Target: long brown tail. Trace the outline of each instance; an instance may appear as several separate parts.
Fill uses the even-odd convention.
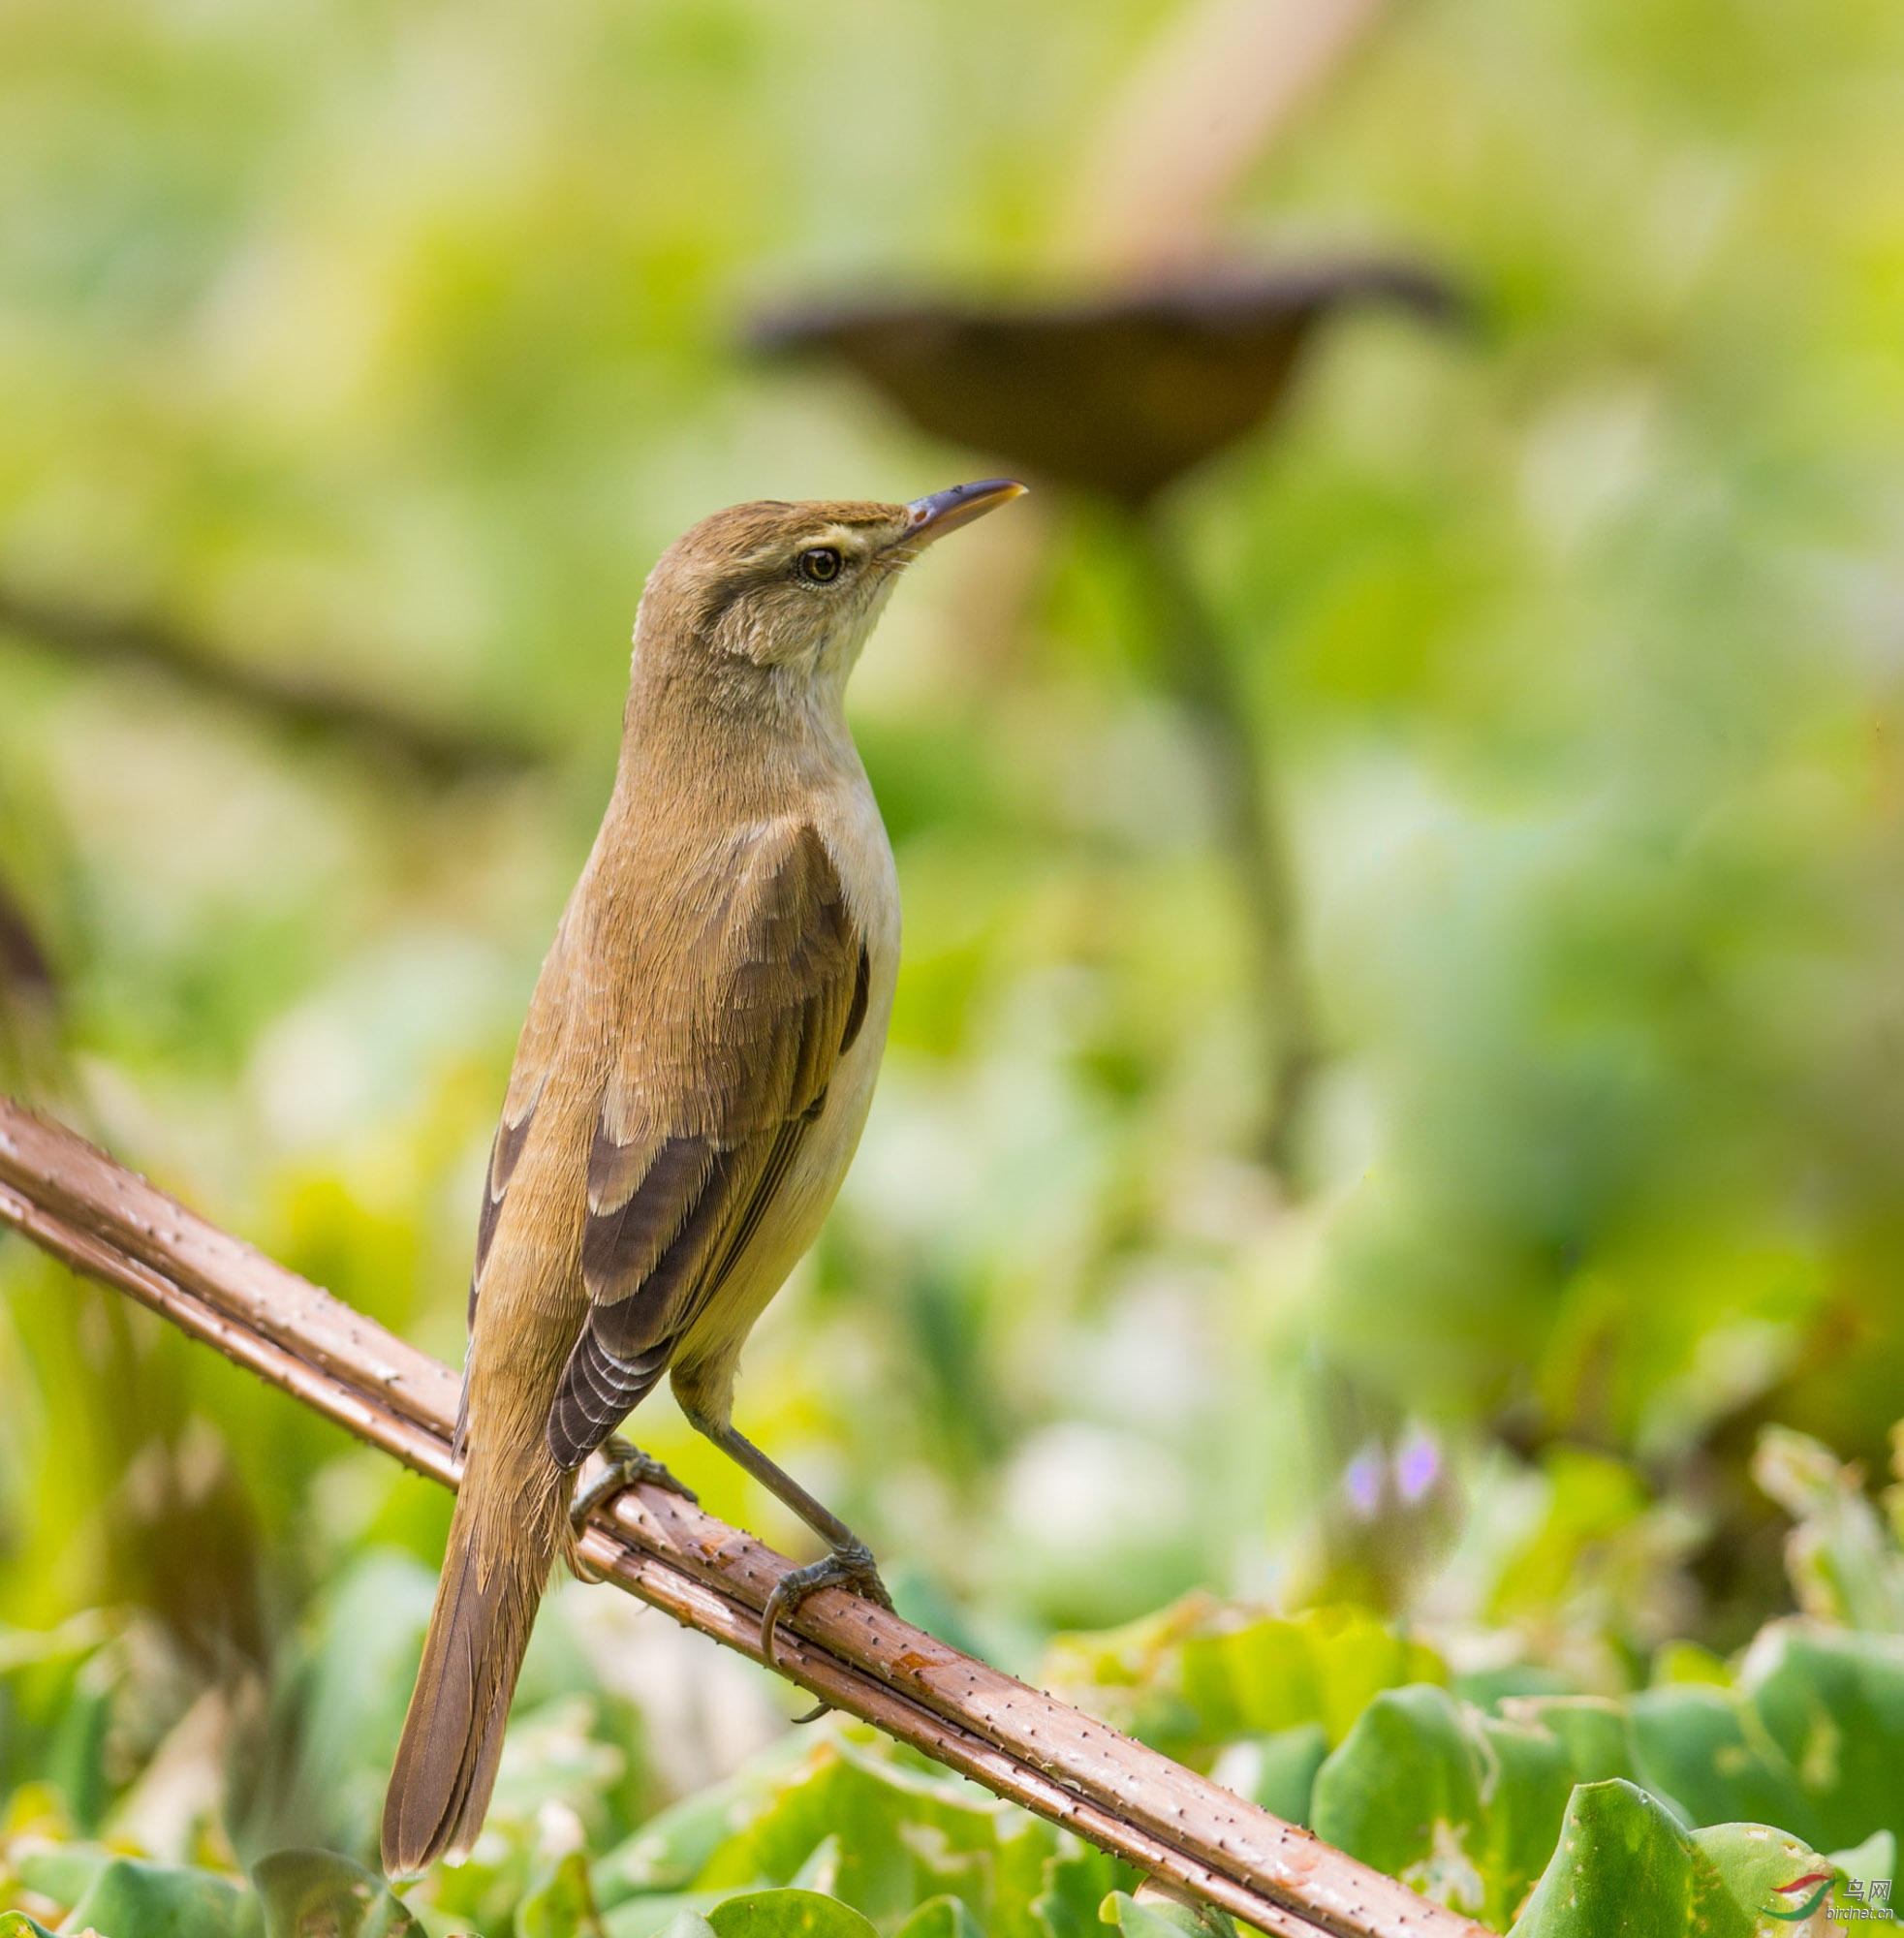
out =
[[[542,1468],[532,1477],[498,1475],[490,1465],[473,1457],[457,1499],[420,1669],[386,1797],[382,1828],[382,1859],[387,1875],[398,1877],[420,1873],[447,1851],[466,1856],[481,1829],[494,1784],[506,1719],[535,1615],[566,1526],[568,1489],[552,1459],[538,1446]]]

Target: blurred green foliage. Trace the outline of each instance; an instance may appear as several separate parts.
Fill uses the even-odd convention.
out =
[[[1103,1922],[1133,1938],[1226,1938],[1223,1919],[1132,1898],[1128,1868],[853,1724],[781,1735],[721,1780],[654,1813],[639,1778],[647,1753],[640,1723],[581,1662],[584,1612],[606,1598],[572,1589],[554,1598],[537,1637],[488,1823],[468,1862],[439,1866],[398,1902],[357,1860],[374,1854],[376,1807],[427,1614],[427,1572],[390,1550],[369,1552],[319,1602],[272,1693],[261,1765],[234,1734],[223,1771],[207,1767],[206,1697],[126,1768],[124,1736],[146,1693],[116,1659],[132,1639],[99,1624],[0,1638],[0,1708],[16,1767],[0,1840],[0,1896],[40,1927],[126,1938],[395,1938],[405,1928],[563,1938],[1085,1938]],[[1456,1691],[1435,1653],[1355,1610],[1316,1610],[1295,1621],[1202,1598],[1122,1632],[1067,1638],[1046,1662],[1051,1685],[1439,1901],[1524,1938],[1626,1930],[1609,1908],[1657,1902],[1647,1932],[1741,1930],[1797,1878],[1892,1879],[1904,1803],[1904,1632],[1804,1615],[1770,1623],[1733,1664],[1663,1653],[1652,1687],[1629,1696],[1490,1693],[1479,1678]],[[1843,1578],[1860,1555],[1894,1570],[1904,1550],[1841,1513],[1847,1478],[1824,1449],[1786,1434],[1763,1453],[1832,1485],[1791,1537],[1794,1567]]]
[[[1240,187],[1226,216],[1236,252],[1402,247],[1461,279],[1481,321],[1453,342],[1373,317],[1320,344],[1287,422],[1179,490],[1169,515],[1279,763],[1328,1050],[1294,1202],[1254,1162],[1246,951],[1191,737],[1151,685],[1142,596],[1113,525],[1044,496],[921,566],[855,682],[856,725],[898,851],[908,934],[891,1047],[867,1142],[824,1242],[760,1329],[740,1390],[740,1422],[874,1538],[909,1612],[1021,1670],[1050,1656],[1063,1687],[1271,1798],[1332,1794],[1358,1737],[1407,1727],[1463,1824],[1467,1760],[1524,1739],[1500,1702],[1604,1699],[1632,1733],[1784,1742],[1767,1690],[1833,1718],[1864,1674],[1770,1621],[1796,1600],[1814,1623],[1895,1631],[1904,1569],[1865,1489],[1904,1391],[1904,20],[1883,0],[1422,0],[1396,13]],[[546,751],[519,774],[437,779],[0,632],[0,1053],[10,1077],[245,1235],[440,1353],[457,1353],[477,1183],[518,1016],[607,789],[634,603],[653,555],[694,517],[732,499],[929,489],[979,461],[917,444],[841,379],[752,368],[734,346],[754,301],[867,283],[1041,289],[1065,261],[1077,157],[1177,9],[1157,0],[872,7],[861,0],[575,0],[567,6],[16,0],[0,18],[0,594],[155,620],[256,668]],[[366,1850],[446,1503],[140,1314],[10,1242],[0,1263],[0,1751],[11,1853],[42,1836],[26,1912],[74,1910],[74,1849],[231,1874],[291,1844]],[[921,1938],[1088,1933],[1115,1881],[853,1742],[765,1752],[786,1710],[758,1679],[558,1599],[545,1620],[491,1850],[418,1901],[419,1918],[643,1938],[653,1898],[705,1902],[751,1754],[818,1759],[799,1782],[901,1795],[866,1847],[747,1843],[717,1888],[810,1888]],[[1675,1828],[1646,1763],[1575,1771],[1563,1849],[1638,1851],[1662,1892],[1734,1892],[1713,1811],[1842,1847],[1864,1819],[1777,1776]],[[719,1512],[797,1548],[801,1533],[654,1400],[639,1431]],[[1526,1825],[1471,1821],[1490,1917],[1541,1867]],[[1873,1697],[1856,1738],[1901,1762],[1899,1718]]]

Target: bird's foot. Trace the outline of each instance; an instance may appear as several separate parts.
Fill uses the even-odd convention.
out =
[[[634,1485],[652,1485],[676,1494],[698,1506],[698,1496],[658,1460],[617,1434],[605,1441],[599,1451],[604,1464],[597,1478],[577,1493],[571,1509],[571,1524],[579,1535],[590,1514],[600,1505]]]
[[[775,1659],[775,1634],[780,1621],[796,1612],[808,1596],[826,1587],[845,1587],[890,1610],[893,1607],[890,1594],[879,1575],[870,1548],[857,1541],[849,1547],[836,1547],[824,1559],[789,1572],[780,1579],[768,1598],[762,1617],[762,1641],[765,1659],[770,1667]]]

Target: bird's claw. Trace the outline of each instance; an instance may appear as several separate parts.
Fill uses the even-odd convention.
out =
[[[616,1434],[604,1442],[600,1450],[604,1464],[597,1478],[578,1491],[571,1507],[571,1524],[577,1535],[582,1531],[589,1515],[606,1501],[636,1485],[653,1485],[674,1493],[696,1506],[699,1497],[669,1471],[663,1463]]]
[[[775,1662],[776,1631],[781,1620],[795,1613],[809,1596],[828,1586],[846,1588],[889,1610],[894,1604],[878,1573],[872,1553],[861,1542],[836,1549],[821,1560],[791,1571],[779,1579],[766,1601],[762,1619],[763,1655],[769,1667]]]

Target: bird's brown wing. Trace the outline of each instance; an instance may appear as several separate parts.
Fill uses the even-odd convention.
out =
[[[509,1086],[485,1171],[468,1297],[467,1326],[472,1342],[481,1288],[508,1187],[528,1137],[552,1059],[561,1039],[563,1013],[569,994],[569,952],[565,920],[543,968],[517,1046]],[[467,1365],[452,1450],[459,1459],[466,1451],[469,1388]]]
[[[591,1301],[583,1330],[567,1363],[547,1425],[550,1450],[565,1470],[580,1464],[661,1377],[677,1344],[754,1235],[825,1097],[838,1061],[858,1033],[867,1002],[868,959],[828,851],[812,826],[788,821],[756,837],[738,857],[729,890],[683,946],[671,1001],[645,1004],[609,1084],[590,1151],[581,1266]]]

